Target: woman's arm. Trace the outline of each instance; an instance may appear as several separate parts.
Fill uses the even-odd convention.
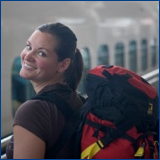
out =
[[[14,135],[14,159],[44,159],[45,151],[45,142],[42,140],[37,136],[28,130],[18,125],[15,125],[13,129]]]

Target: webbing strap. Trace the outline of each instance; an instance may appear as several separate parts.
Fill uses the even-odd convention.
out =
[[[116,128],[112,128],[101,124],[96,122],[94,122],[88,119],[86,119],[85,124],[89,124],[88,125],[93,127],[99,130],[100,131],[107,133],[110,133],[112,129],[112,132],[119,133],[119,130]],[[130,141],[134,144],[136,140],[136,138],[135,140],[132,136],[128,135],[125,131],[124,133],[117,137],[117,136],[115,137],[120,138],[118,137],[126,139]],[[104,146],[108,144],[104,143]],[[109,139],[108,137],[107,139]]]
[[[86,148],[81,154],[81,159],[92,159],[92,157],[94,157],[101,149],[102,147],[103,149],[103,145],[101,141],[99,140],[96,142],[95,142]]]

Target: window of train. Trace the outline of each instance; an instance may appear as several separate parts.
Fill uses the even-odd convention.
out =
[[[107,65],[108,67],[109,63],[109,50],[107,45],[104,44],[102,45],[98,48],[98,65]]]
[[[129,43],[129,67],[132,71],[137,72],[137,42],[135,40],[131,40]]]
[[[12,109],[13,117],[18,107],[25,101],[35,95],[35,93],[31,84],[29,81],[24,79],[19,76],[19,72],[21,68],[21,63],[20,56],[19,56],[17,57],[16,57],[13,63],[12,70],[11,81],[12,85],[10,86],[12,86],[11,90],[12,94],[12,106],[13,106],[12,108],[13,110]]]
[[[84,64],[82,76],[80,83],[78,87],[78,91],[83,95],[87,94],[86,93],[84,85],[85,85],[84,82],[85,84],[85,79],[87,71],[91,68],[91,60],[90,51],[88,47],[86,47],[82,49],[81,52],[83,60],[83,66]]]
[[[151,67],[156,67],[157,65],[157,59],[158,61],[157,55],[158,51],[157,53],[157,43],[155,39],[154,38],[151,42],[150,47],[151,61]]]
[[[144,71],[147,69],[148,65],[147,61],[148,57],[148,53],[147,44],[147,40],[146,39],[142,39],[141,42],[141,70]]]
[[[124,67],[124,44],[122,42],[118,42],[115,46],[115,65],[116,65]]]

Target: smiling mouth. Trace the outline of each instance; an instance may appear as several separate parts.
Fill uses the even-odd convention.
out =
[[[32,70],[37,69],[31,65],[30,65],[26,63],[25,64],[24,62],[23,67],[28,70]]]

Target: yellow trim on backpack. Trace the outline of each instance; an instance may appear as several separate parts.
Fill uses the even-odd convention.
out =
[[[144,144],[145,146],[144,142],[138,149],[136,153],[133,155],[136,157],[143,157],[144,153]]]
[[[102,149],[104,145],[103,144],[99,139],[98,142],[96,142],[87,147],[81,154],[81,159],[90,159],[98,153],[101,149],[101,147]]]

